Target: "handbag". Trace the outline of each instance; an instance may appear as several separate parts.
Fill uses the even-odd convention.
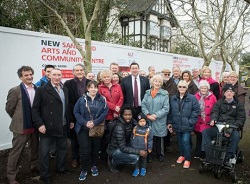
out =
[[[94,126],[94,127],[89,129],[89,137],[102,138],[103,134],[104,136],[105,124],[105,118],[104,121],[98,125]],[[86,106],[89,112],[91,120],[93,121],[93,116],[92,118],[91,112],[88,105],[87,104],[87,100],[86,102]]]

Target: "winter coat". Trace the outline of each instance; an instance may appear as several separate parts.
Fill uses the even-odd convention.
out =
[[[213,93],[209,92],[209,94],[204,98],[205,108],[205,122],[201,117],[201,115],[198,116],[198,120],[196,124],[195,123],[195,127],[194,130],[200,132],[201,132],[206,129],[212,127],[209,125],[211,120],[210,117],[211,112],[214,105],[217,101],[215,95],[214,97]],[[201,96],[199,92],[198,91],[195,95],[196,99],[199,101],[201,98]]]
[[[219,83],[210,77],[211,78],[205,78],[207,79],[203,78],[200,80],[206,80],[210,85],[210,91],[213,92],[213,93],[215,96],[217,100],[219,100],[220,94],[220,88]]]
[[[123,103],[124,99],[123,95],[122,90],[119,84],[117,84],[113,83],[110,89],[105,85],[102,82],[99,86],[99,93],[105,97],[107,102],[108,108],[109,106],[108,116],[107,114],[106,120],[110,120],[114,119],[114,114],[119,114],[119,112],[115,111],[116,106],[121,107]]]
[[[113,121],[116,121],[116,125],[114,127],[111,135],[110,142],[107,149],[107,153],[110,155],[112,155],[115,150],[118,149],[124,153],[131,154],[136,154],[138,155],[140,150],[132,147],[130,145],[130,140],[133,128],[133,125],[137,122],[133,119],[132,118],[131,123],[127,123],[120,117],[119,117]]]
[[[48,137],[53,136],[58,137],[62,137],[64,132],[63,131],[63,103],[58,93],[52,85],[51,82],[49,82],[37,89],[33,103],[32,110],[32,118],[34,122],[34,126],[38,128],[42,126],[43,125],[45,125],[46,129],[46,133],[45,134],[39,133],[40,138],[41,137]],[[68,100],[68,90],[66,87],[62,87],[63,90],[65,98],[65,113],[67,124],[66,123],[67,131],[67,137],[69,134],[69,121]]]
[[[234,97],[234,99],[232,102],[228,103],[225,99],[225,97],[222,99],[221,99],[215,104],[211,113],[211,120],[214,120],[220,122],[226,122],[227,124],[231,124],[235,125],[239,128],[242,128],[244,125],[246,119],[246,115],[244,105],[243,103],[240,103],[238,99]],[[231,130],[228,131],[232,131],[232,128]]]
[[[147,151],[148,150],[152,150],[153,144],[153,136],[152,131],[148,125],[146,125],[143,127],[141,127],[138,123],[133,129],[133,130],[130,143],[133,148],[137,148],[138,149]]]
[[[193,131],[195,125],[198,119],[198,117],[200,110],[199,104],[197,100],[194,95],[192,95],[186,92],[186,93],[183,98],[184,99],[180,99],[180,95],[178,91],[177,95],[173,95],[175,96],[171,97],[170,104],[171,109],[170,112],[170,118],[169,123],[172,124],[174,130],[180,132],[186,132]]]
[[[142,112],[146,115],[151,114],[155,114],[157,117],[155,121],[150,121],[149,119],[149,125],[152,129],[153,133],[154,136],[163,137],[167,135],[167,124],[166,126],[168,111],[169,113],[169,98],[168,93],[166,90],[160,89],[159,90],[154,98],[152,98],[151,94],[151,90],[147,90],[144,96],[142,103]]]
[[[187,90],[189,94],[195,95],[197,93],[198,89],[197,85],[195,84],[193,80],[192,79],[188,85],[188,89]]]
[[[108,112],[108,109],[106,101],[104,97],[98,93],[97,93],[95,98],[92,100],[88,95],[82,96],[82,97],[78,99],[77,103],[75,104],[74,113],[76,119],[75,130],[77,134],[79,133],[82,128],[85,129],[89,129],[86,125],[88,121],[92,120],[91,118],[92,115],[94,126],[98,125],[103,122]],[[88,110],[87,105],[89,108],[91,113],[91,117]]]
[[[236,97],[239,101],[240,102],[244,104],[245,104],[245,102],[246,90],[237,82],[234,86],[235,95]]]
[[[175,83],[173,78],[169,78],[169,79],[168,81],[164,80],[163,81],[162,89],[167,90],[167,91],[169,95],[169,97],[170,97],[176,94],[177,92],[177,87],[176,83]]]

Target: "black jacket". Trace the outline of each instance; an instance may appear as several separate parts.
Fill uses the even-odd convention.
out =
[[[244,125],[246,119],[246,115],[245,111],[244,104],[240,103],[238,99],[234,97],[234,100],[230,103],[226,102],[225,97],[224,98],[219,100],[214,106],[211,113],[211,120],[214,120],[220,122],[225,122],[228,124],[232,124],[238,126],[238,128],[242,128]]]
[[[43,125],[45,125],[46,129],[46,133],[44,134],[39,134],[40,136],[45,137],[51,136],[62,137],[63,135],[63,104],[59,95],[52,85],[50,81],[43,86],[38,88],[36,92],[32,108],[32,117],[34,122],[34,126],[38,128]],[[63,87],[63,90],[65,98],[65,112],[67,123],[67,128],[69,131],[68,112],[68,92],[67,88]]]
[[[130,145],[130,140],[133,128],[133,126],[136,122],[136,121],[132,119],[132,122],[128,124],[120,117],[116,119],[117,123],[114,127],[111,137],[111,140],[109,144],[107,149],[107,153],[111,156],[116,149],[120,149],[123,153],[134,154],[139,154],[139,149],[132,148]]]

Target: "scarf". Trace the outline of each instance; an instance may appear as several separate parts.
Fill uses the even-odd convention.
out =
[[[36,130],[33,128],[33,124],[31,110],[31,105],[30,100],[28,95],[28,91],[27,93],[25,86],[21,83],[20,85],[22,98],[22,102],[23,116],[23,134],[30,134],[34,132]],[[36,86],[35,89],[36,91]]]
[[[208,91],[206,94],[201,94],[200,91],[198,92],[201,98],[200,97],[199,103],[200,107],[200,111],[201,119],[205,122],[206,115],[205,110],[205,98],[209,96],[209,95],[212,93]]]
[[[155,98],[156,94],[158,93],[159,89],[156,90],[152,88],[151,93],[152,98]]]

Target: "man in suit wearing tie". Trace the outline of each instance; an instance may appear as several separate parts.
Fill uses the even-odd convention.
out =
[[[67,136],[69,132],[69,125],[67,112],[68,100],[68,92],[67,88],[63,86],[61,82],[62,76],[62,72],[58,69],[51,69],[51,80],[43,86],[37,89],[34,100],[32,108],[32,117],[34,121],[34,125],[38,128],[40,140],[39,145],[39,155],[40,175],[40,179],[47,183],[52,183],[49,171],[49,154],[51,142],[55,141],[57,149],[56,164],[56,170],[58,174],[70,174],[66,167],[67,143]]]
[[[124,96],[124,104],[129,104],[133,106],[135,110],[134,115],[133,113],[133,118],[136,119],[138,114],[141,112],[141,102],[143,98],[146,91],[146,90],[150,89],[150,87],[149,80],[145,77],[139,75],[140,68],[138,63],[131,63],[130,68],[131,75],[128,76],[122,79],[121,85]]]

